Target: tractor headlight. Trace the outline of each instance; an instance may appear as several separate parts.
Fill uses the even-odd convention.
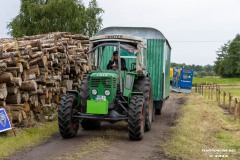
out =
[[[111,95],[110,94],[110,91],[109,90],[105,90],[104,94],[107,96]]]
[[[92,90],[92,95],[97,95],[97,90],[95,89]]]

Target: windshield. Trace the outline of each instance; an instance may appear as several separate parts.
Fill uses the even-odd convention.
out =
[[[94,47],[92,51],[90,51],[90,55],[92,63],[92,69],[94,70],[98,69],[103,70],[111,69],[116,70],[114,69],[119,69],[118,67],[114,68],[115,67],[111,67],[115,65],[115,64],[118,65],[118,57],[114,58],[114,52],[119,51],[118,48],[118,43],[103,43],[99,45],[95,47]],[[132,70],[136,70],[136,63],[137,51],[138,53],[136,46],[131,45],[127,43],[120,43],[120,48],[121,68],[123,70],[131,71]]]

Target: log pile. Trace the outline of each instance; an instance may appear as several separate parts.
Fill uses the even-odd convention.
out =
[[[52,33],[32,36],[27,36],[16,39],[12,38],[8,39],[0,39],[0,108],[5,108],[8,113],[10,118],[14,124],[19,125],[26,126],[30,125],[33,119],[37,119],[39,121],[50,120],[54,119],[54,111],[56,111],[61,95],[68,90],[78,90],[79,92],[81,80],[84,74],[89,71],[89,67],[87,66],[88,58],[86,53],[89,49],[89,37],[79,34],[73,35],[67,32],[56,32]]]

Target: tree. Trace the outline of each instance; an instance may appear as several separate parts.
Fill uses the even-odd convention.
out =
[[[87,22],[87,28],[88,28],[86,32],[87,34],[87,35],[91,36],[98,32],[100,30],[102,22],[102,18],[99,15],[104,12],[103,9],[99,8],[96,0],[92,0],[91,2],[90,0],[89,6],[86,11],[88,21]]]
[[[235,38],[222,46],[221,47],[217,53],[217,60],[215,61],[214,70],[216,73],[224,77],[240,77],[240,36],[238,33]]]
[[[14,37],[20,37],[26,35],[42,34],[45,33],[58,31],[65,32],[72,32],[73,34],[82,33],[91,36],[97,32],[101,28],[102,22],[101,14],[103,13],[103,9],[99,8],[97,4],[96,0],[91,0],[89,3],[89,7],[87,8],[84,6],[81,0],[21,0],[21,7],[20,12],[8,25],[8,29],[10,30],[9,34]]]

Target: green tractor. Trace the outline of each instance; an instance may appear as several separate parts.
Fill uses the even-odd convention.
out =
[[[58,113],[58,122],[60,133],[63,138],[68,138],[76,136],[81,123],[82,128],[88,130],[100,128],[101,121],[106,121],[113,123],[124,120],[128,122],[128,127],[129,139],[136,141],[142,139],[145,131],[151,130],[151,126],[154,119],[155,113],[160,114],[164,99],[154,102],[153,89],[153,84],[151,75],[147,68],[148,64],[147,45],[147,40],[143,38],[134,35],[121,33],[120,28],[113,28],[119,32],[117,32],[104,34],[100,31],[97,36],[90,38],[90,50],[88,54],[89,59],[88,61],[91,73],[85,75],[81,83],[80,92],[76,91],[67,91],[67,93],[61,97]],[[156,83],[164,83],[160,81]]]

